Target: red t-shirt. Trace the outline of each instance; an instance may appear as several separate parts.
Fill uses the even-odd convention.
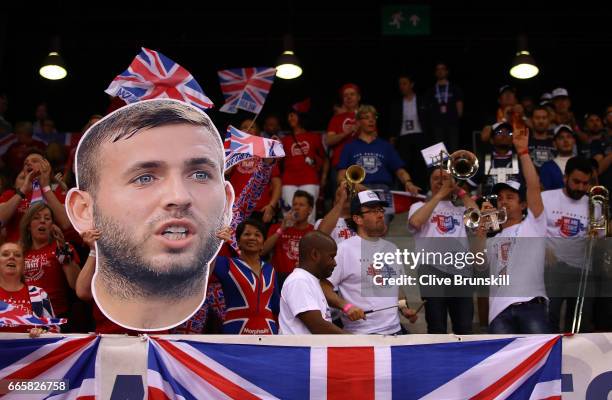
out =
[[[345,112],[333,116],[328,125],[328,132],[343,133],[348,133],[352,132],[352,134],[344,137],[340,142],[333,146],[331,148],[333,152],[331,162],[332,167],[335,167],[339,163],[342,150],[346,144],[353,140],[356,136],[356,127],[355,112]]]
[[[230,182],[233,186],[236,198],[238,197],[248,182],[257,167],[259,162],[262,162],[260,158],[256,157],[241,162],[236,165],[231,172],[230,177]],[[261,196],[254,209],[254,211],[259,211],[269,203],[271,198],[272,192],[271,179],[275,177],[280,177],[280,170],[276,162],[272,169],[270,180],[264,189]]]
[[[306,132],[295,135],[289,134],[283,137],[282,142],[285,151],[284,166],[282,178],[283,185],[302,185],[313,184],[317,185],[320,183],[319,172],[322,166],[325,155],[322,143],[322,136],[319,134]],[[306,156],[312,159],[316,163],[310,166],[306,161]]]
[[[69,311],[68,298],[68,291],[69,287],[62,266],[57,259],[55,253],[57,243],[53,242],[37,250],[32,249],[25,254],[25,265],[24,272],[27,284],[39,287],[46,291],[48,295],[56,315],[63,315]],[[74,248],[70,245],[74,255],[74,260],[78,265],[80,261]]]
[[[274,253],[272,259],[272,265],[277,272],[287,274],[292,272],[299,262],[299,240],[307,233],[315,229],[312,224],[309,224],[305,229],[298,229],[294,227],[285,228],[279,239],[277,241],[274,248]],[[275,224],[270,227],[268,234],[268,237],[275,233],[280,226],[280,224]]]
[[[19,226],[22,218],[28,211],[30,204],[32,193],[29,193],[26,198],[21,200],[16,209],[13,215],[6,225],[7,235],[6,242],[18,242],[20,238]],[[4,203],[13,197],[16,193],[14,189],[6,189],[0,196],[0,204]],[[53,191],[59,201],[64,204],[66,195],[61,187],[59,186]]]
[[[29,293],[27,284],[23,288],[17,291],[7,291],[0,287],[0,301],[11,305],[29,315],[33,314]],[[0,327],[0,332],[25,333],[29,332],[32,326],[12,326]]]

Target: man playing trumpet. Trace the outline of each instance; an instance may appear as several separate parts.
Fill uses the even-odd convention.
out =
[[[491,274],[498,275],[509,274],[510,286],[491,286],[489,301],[489,333],[502,334],[551,333],[547,309],[547,300],[544,279],[545,249],[544,240],[547,228],[538,175],[529,154],[527,130],[512,135],[512,141],[519,159],[525,184],[510,180],[504,183],[497,183],[492,190],[498,197],[498,207],[506,208],[507,220],[501,226],[502,230],[493,237],[486,240],[486,251]],[[486,229],[482,223],[477,230],[478,237],[484,240],[486,236]],[[493,209],[491,203],[484,202],[482,212]]]
[[[467,241],[466,229],[463,223],[463,217],[466,207],[476,207],[476,204],[464,190],[459,188],[451,175],[441,168],[434,168],[430,174],[430,185],[433,196],[426,202],[416,202],[410,208],[408,221],[410,230],[414,233],[416,249],[434,252],[465,252],[469,249]],[[425,308],[428,333],[433,334],[447,334],[447,313],[451,317],[453,332],[457,334],[472,334],[473,302],[471,295],[471,290],[463,296],[458,296],[454,287],[423,287],[421,289],[421,296],[426,299]],[[419,275],[427,274],[445,277],[457,274],[466,274],[471,275],[471,269],[453,265],[429,265],[423,264],[418,267]],[[454,192],[463,202],[463,206],[456,206],[450,200]]]

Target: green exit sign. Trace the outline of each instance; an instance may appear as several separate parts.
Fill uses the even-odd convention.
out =
[[[407,36],[416,35],[430,35],[430,6],[424,5],[388,5],[382,7],[382,31],[383,35],[403,35]]]

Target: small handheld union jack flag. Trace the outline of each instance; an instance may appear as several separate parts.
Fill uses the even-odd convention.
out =
[[[142,47],[141,52],[136,56],[128,68],[114,79],[105,91],[108,95],[120,97],[128,104],[143,100],[158,98],[169,98],[183,101],[203,109],[213,108],[213,103],[204,93],[197,81],[186,69],[162,54]]]
[[[253,113],[258,114],[261,110],[272,85],[276,72],[275,68],[263,67],[251,67],[249,68],[237,68],[218,71],[218,75],[220,80],[221,89],[225,99],[225,103],[219,110],[228,113],[236,113],[239,108]]]
[[[30,325],[34,326],[41,325],[43,326],[65,324],[68,320],[65,318],[56,318],[38,317],[34,315],[24,313],[24,312],[10,304],[0,301],[0,326],[7,326]]]
[[[225,154],[225,168],[228,169],[239,162],[253,157],[268,158],[281,158],[285,156],[285,152],[281,143],[275,140],[252,135],[245,132],[241,131],[230,125],[227,130],[224,144]]]

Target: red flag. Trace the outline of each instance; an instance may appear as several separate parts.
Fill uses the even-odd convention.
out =
[[[417,202],[422,201],[426,199],[425,195],[411,193],[409,192],[397,191],[391,191],[392,199],[392,203],[389,205],[392,207],[395,214],[398,214],[406,212],[410,209],[411,205]]]

